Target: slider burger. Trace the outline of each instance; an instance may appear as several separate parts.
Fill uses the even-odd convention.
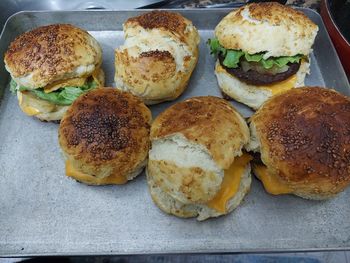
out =
[[[102,58],[102,53],[101,48],[97,41],[87,32],[74,26],[67,24],[55,24],[37,28],[21,35],[12,42],[5,54],[4,60],[6,69],[11,75],[10,87],[12,92],[17,94],[19,105],[23,112],[30,116],[34,116],[44,121],[56,121],[61,119],[64,113],[76,98],[87,91],[104,85],[104,74],[101,68]]]
[[[143,102],[131,94],[112,88],[98,88],[87,93],[79,97],[68,109],[60,123],[59,132],[59,143],[66,160],[66,175],[79,181],[90,185],[123,184],[137,176],[143,169],[146,164],[149,147],[149,135],[151,120],[151,112],[143,103]]]
[[[197,29],[193,26],[192,22],[181,15],[177,13],[162,11],[153,11],[128,19],[123,25],[125,40],[125,44],[115,50],[115,81],[116,87],[132,93],[140,98],[147,104],[154,104],[175,99],[182,94],[196,65],[198,58],[198,46],[200,39]]]
[[[305,76],[309,71],[310,60],[309,55],[319,27],[301,12],[275,2],[249,4],[231,12],[218,24],[215,30],[215,38],[208,41],[212,53],[218,56],[215,71],[220,88],[225,95],[249,106],[254,109],[258,109],[269,97],[292,88],[303,86]]]
[[[303,88],[293,89],[269,99],[251,118],[250,128],[251,132],[251,140],[248,148],[255,152],[260,153],[260,158],[253,160],[253,170],[255,174],[262,182],[267,192],[274,195],[285,194],[293,194],[305,198],[319,200],[329,198],[344,190],[350,183],[350,99],[330,89],[315,87],[305,87]]]
[[[197,217],[198,221],[227,214],[237,207],[249,190],[251,185],[250,164],[251,157],[244,152],[244,147],[249,141],[249,130],[243,118],[228,102],[220,98],[207,96],[191,98],[173,105],[158,116],[153,123],[151,129],[151,147],[147,169],[147,179],[151,196],[158,207],[165,212],[180,217]]]

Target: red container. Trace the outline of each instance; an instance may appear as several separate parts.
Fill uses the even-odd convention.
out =
[[[349,43],[340,30],[334,18],[332,13],[339,11],[338,9],[332,10],[330,8],[330,1],[341,1],[339,0],[321,0],[321,15],[332,41],[337,51],[338,55],[347,74],[348,78],[350,78],[350,45]],[[349,27],[350,25],[350,16],[349,18]]]

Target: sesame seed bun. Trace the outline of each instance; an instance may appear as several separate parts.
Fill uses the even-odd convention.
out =
[[[153,11],[128,19],[124,24],[125,44],[115,50],[115,83],[117,88],[130,92],[142,99],[147,104],[155,104],[164,101],[172,100],[180,96],[186,87],[190,77],[194,69],[198,59],[198,53],[199,35],[197,30],[188,19],[177,13],[162,11]]]
[[[111,88],[99,88],[80,96],[69,108],[61,121],[59,129],[59,143],[63,153],[72,168],[91,177],[87,180],[75,179],[90,184],[104,184],[109,180],[101,180],[111,176],[116,177],[122,177],[130,180],[141,172],[146,163],[149,147],[149,132],[151,120],[151,112],[140,100],[131,94]]]
[[[88,32],[69,24],[55,24],[41,27],[40,27],[19,36],[11,43],[6,52],[4,60],[6,68],[16,83],[31,89],[42,87],[59,80],[80,77],[88,77],[97,68],[101,65],[102,57],[101,47],[98,43]]]
[[[267,168],[267,173],[277,179],[284,185],[291,189],[291,193],[309,199],[327,199],[344,190],[350,183],[350,99],[333,90],[317,87],[304,87],[302,88],[294,89],[273,97],[269,100],[252,116],[250,125],[251,133],[251,139],[248,149],[261,153],[261,160]],[[253,165],[253,170],[256,171]]]

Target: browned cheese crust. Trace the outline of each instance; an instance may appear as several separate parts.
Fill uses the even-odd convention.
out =
[[[125,27],[138,25],[146,29],[162,29],[171,33],[179,39],[179,40],[188,44],[188,40],[189,34],[186,33],[186,29],[187,25],[191,23],[188,19],[177,13],[163,11],[159,11],[155,10],[135,17],[129,18],[125,23]]]
[[[196,97],[188,99],[182,102],[176,103],[158,116],[152,125],[151,130],[151,140],[165,138],[177,133],[181,134],[189,140],[202,145],[207,148],[215,161],[222,169],[227,169],[233,161],[235,156],[240,152],[242,148],[249,140],[249,132],[243,118],[239,114],[231,105],[229,102],[217,97],[208,96],[206,97]]]
[[[31,31],[25,33],[17,37],[10,45],[5,55],[5,62],[12,76],[17,77],[23,77],[33,73],[32,80],[39,88],[51,82],[66,77],[76,77],[80,74],[70,74],[78,67],[92,65],[98,66],[101,62],[101,51],[98,44],[88,32],[68,24],[55,24],[37,28]]]
[[[312,22],[305,14],[290,7],[274,2],[269,2],[263,3],[253,3],[248,6],[250,17],[254,19],[267,21],[270,25],[278,25],[282,23],[288,23],[288,21],[293,22],[298,21],[298,24],[305,26],[315,26]],[[235,16],[232,19],[232,21],[238,20],[239,21],[241,20],[243,7],[237,11]]]
[[[124,24],[125,44],[119,48],[115,50],[115,82],[117,88],[128,91],[139,97],[147,104],[155,104],[164,101],[176,99],[183,92],[194,69],[198,59],[198,51],[199,35],[196,29],[189,20],[177,13],[162,11],[153,11],[128,19]]]
[[[308,17],[301,12],[290,7],[274,2],[264,2],[262,3],[252,3],[244,6],[231,12],[221,20],[215,30],[215,34],[221,45],[228,49],[233,49],[242,50],[251,54],[262,52],[267,52],[271,57],[286,56],[292,56],[298,54],[302,54],[307,55],[311,52],[311,48],[318,29],[317,25],[312,22]]]
[[[278,176],[299,195],[307,198],[320,199],[330,197],[344,189],[350,182],[350,99],[332,90],[316,87],[306,87],[291,90],[280,95],[274,97],[264,104],[251,119],[256,128],[257,135],[260,140],[262,161],[267,167],[269,173]]]
[[[151,121],[151,114],[149,109],[137,98],[131,94],[111,88],[99,88],[79,97],[68,110],[61,122],[59,130],[59,142],[62,149],[68,159],[81,171],[101,178],[103,173],[107,172],[114,175],[119,174],[123,176],[134,170],[146,159],[149,148],[149,133]]]

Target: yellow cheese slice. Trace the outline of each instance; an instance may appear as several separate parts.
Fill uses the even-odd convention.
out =
[[[102,68],[97,68],[92,74],[92,76],[94,80],[97,84],[98,87],[102,87],[104,84],[104,72],[100,69]]]
[[[66,175],[75,179],[79,181],[82,181],[88,183],[97,185],[108,184],[124,184],[128,181],[126,177],[124,176],[117,175],[113,175],[103,178],[97,178],[93,176],[89,175],[77,170],[73,167],[69,161],[66,161]]]
[[[292,189],[287,186],[279,181],[279,179],[274,176],[270,175],[267,171],[267,167],[263,165],[254,165],[254,172],[257,176],[262,182],[266,191],[271,194],[275,195],[284,194],[288,194],[292,192]]]
[[[23,101],[23,97],[22,92],[18,91],[17,92],[17,96],[19,105],[20,103],[21,105]]]
[[[285,80],[277,83],[263,86],[256,86],[259,88],[269,91],[274,95],[278,94],[291,89],[296,86],[295,85],[297,80],[297,76],[296,73]],[[227,71],[221,66],[219,67],[218,67],[215,69],[219,72],[223,72],[227,73]]]
[[[245,153],[241,156],[236,158],[229,168],[224,172],[224,176],[223,180],[221,184],[221,188],[214,198],[206,204],[209,207],[218,211],[218,212],[225,213],[226,211],[226,205],[229,200],[238,192],[240,185],[242,175],[248,163],[252,158],[250,155]]]
[[[31,106],[28,106],[28,104],[23,102],[26,102],[23,99],[23,93],[19,91],[17,93],[18,100],[20,107],[24,113],[25,113],[29,116],[33,116],[41,113],[40,110],[37,109]]]
[[[27,107],[23,107],[22,109],[24,113],[25,113],[29,116],[33,116],[42,113],[39,110],[35,108],[30,106],[25,106]]]
[[[287,79],[278,83],[265,86],[259,86],[259,88],[267,90],[273,93],[271,94],[274,95],[275,95],[291,89],[296,86],[295,85],[297,80],[297,77],[295,73],[294,75],[293,75]]]
[[[38,98],[34,95],[27,91],[17,91],[17,94],[19,105],[22,111],[28,115],[31,116],[44,113],[49,113],[57,110],[57,106],[47,101]]]
[[[75,78],[60,80],[48,85],[44,87],[44,91],[45,93],[49,93],[63,87],[74,86],[83,86],[87,80],[90,76],[86,76],[86,77]],[[98,86],[102,86],[103,72],[102,72],[100,67],[97,67],[91,75],[92,77],[98,85]]]
[[[85,84],[87,77],[84,77],[80,78],[74,78],[57,81],[44,87],[44,91],[45,93],[49,93],[53,91],[57,90],[62,87],[75,86],[81,86]]]

